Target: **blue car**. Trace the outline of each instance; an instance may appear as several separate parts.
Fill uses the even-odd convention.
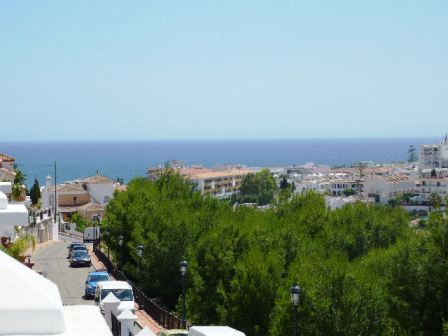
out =
[[[109,275],[106,271],[97,271],[93,272],[90,272],[87,277],[85,284],[85,298],[93,297],[95,294],[96,287],[98,282],[103,281],[110,281],[111,279]]]

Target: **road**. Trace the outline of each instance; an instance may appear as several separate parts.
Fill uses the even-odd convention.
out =
[[[64,305],[91,304],[95,304],[93,300],[88,300],[84,299],[84,288],[87,275],[90,271],[94,271],[93,267],[81,267],[73,268],[69,267],[69,263],[67,257],[68,252],[67,247],[70,242],[75,239],[63,236],[59,236],[60,241],[59,241],[35,251],[32,256],[32,261],[36,265],[32,268],[38,271],[42,271],[44,275],[58,286],[62,299]]]

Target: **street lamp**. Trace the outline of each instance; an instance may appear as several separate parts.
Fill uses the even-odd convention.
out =
[[[290,293],[291,301],[293,305],[294,314],[294,318],[293,335],[296,336],[298,335],[298,323],[297,312],[297,308],[300,302],[300,298],[301,290],[299,286],[296,283],[291,286],[289,291]]]
[[[107,253],[107,257],[109,261],[110,259],[109,249],[110,237],[110,233],[111,233],[109,228],[106,228],[105,232],[104,232],[106,237]]]
[[[138,280],[140,287],[139,304],[139,308],[142,309],[143,308],[142,299],[143,292],[142,285],[143,284],[142,277],[142,260],[144,248],[144,246],[140,244],[137,248],[137,253],[139,257],[139,265],[138,276],[139,280]]]
[[[184,326],[185,330],[186,328],[186,293],[185,282],[185,278],[187,271],[188,263],[186,260],[182,260],[180,264],[180,270],[182,277],[182,298],[183,296],[182,305],[182,322]]]
[[[123,267],[123,247],[124,239],[123,235],[119,235],[118,239],[118,243],[120,247],[120,271]]]

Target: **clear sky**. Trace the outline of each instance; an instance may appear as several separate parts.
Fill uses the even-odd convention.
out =
[[[236,0],[208,1],[170,0],[156,1],[91,1],[0,0],[0,140],[153,139],[304,138],[350,137],[441,136],[448,130],[448,1],[412,0],[332,1],[246,1]]]

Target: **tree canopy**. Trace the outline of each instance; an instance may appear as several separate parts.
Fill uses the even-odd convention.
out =
[[[35,179],[34,183],[30,191],[30,197],[33,205],[35,205],[37,204],[39,200],[41,195],[40,190],[39,184],[37,179]]]
[[[243,178],[238,199],[242,203],[256,203],[260,205],[265,205],[271,203],[273,199],[274,195],[278,188],[275,180],[268,169],[263,169],[259,172],[254,174],[250,173]]]
[[[124,269],[132,279],[137,277],[140,263],[136,248],[142,243],[144,247],[140,282],[148,296],[158,298],[170,309],[180,311],[181,278],[178,267],[180,261],[186,259],[189,263],[187,278],[187,318],[196,325],[219,324],[232,326],[245,332],[247,336],[284,335],[292,334],[293,319],[288,289],[296,281],[302,289],[301,302],[298,308],[300,328],[303,335],[441,335],[448,316],[448,228],[440,213],[431,214],[425,231],[412,229],[408,224],[410,218],[401,207],[370,205],[358,202],[333,211],[328,210],[322,196],[312,192],[292,197],[290,201],[280,203],[277,208],[264,211],[243,207],[232,208],[229,204],[200,194],[186,181],[171,169],[166,169],[157,181],[149,181],[141,178],[132,180],[125,192],[117,192],[107,208],[107,214],[103,224],[111,230],[110,247],[117,259],[120,255],[117,236],[124,235],[123,258]]]

